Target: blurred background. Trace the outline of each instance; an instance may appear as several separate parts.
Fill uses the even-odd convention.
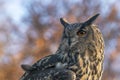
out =
[[[20,65],[23,63],[28,64],[32,64],[41,58],[45,56],[50,54],[54,54],[58,47],[60,40],[62,34],[63,28],[59,21],[60,16],[61,17],[65,17],[69,22],[82,22],[86,20],[89,17],[95,14],[96,13],[100,13],[100,14],[99,18],[98,18],[95,23],[100,26],[99,27],[103,34],[105,42],[105,54],[103,80],[120,80],[120,0],[0,0],[0,80],[18,80],[24,72],[21,68]]]

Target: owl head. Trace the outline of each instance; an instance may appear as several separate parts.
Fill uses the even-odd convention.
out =
[[[73,47],[77,46],[75,47],[79,47],[83,46],[81,52],[83,49],[83,52],[86,47],[88,48],[91,43],[93,46],[97,46],[98,48],[102,48],[103,46],[103,42],[102,35],[98,27],[92,23],[97,19],[97,18],[99,15],[100,14],[95,14],[95,15],[91,17],[85,21],[84,22],[72,23],[67,22],[65,19],[61,18],[60,19],[61,24],[64,26],[63,36],[62,37],[62,41],[65,46],[69,46],[68,47],[73,49]]]

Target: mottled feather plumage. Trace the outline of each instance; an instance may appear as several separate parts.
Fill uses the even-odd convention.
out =
[[[97,26],[92,23],[95,21],[99,14],[97,14],[92,17],[88,19],[88,20],[82,23],[70,23],[66,22],[62,17],[60,20],[64,27],[63,35],[61,41],[60,45],[58,49],[55,54],[50,55],[41,59],[31,66],[22,65],[25,66],[23,70],[27,70],[20,80],[101,80],[102,73],[103,69],[104,49],[104,43],[102,35],[100,31]]]

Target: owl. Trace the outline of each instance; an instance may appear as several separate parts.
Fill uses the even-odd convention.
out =
[[[86,21],[82,22],[70,23],[61,17],[60,20],[61,23],[64,27],[63,33],[60,44],[55,54],[49,55],[39,60],[35,63],[33,65],[29,65],[25,64],[21,65],[23,69],[25,72],[21,78],[19,79],[22,80],[101,80],[103,69],[104,51],[104,42],[102,34],[99,29],[97,25],[93,24],[99,15],[100,14],[95,14],[95,15],[87,19]]]

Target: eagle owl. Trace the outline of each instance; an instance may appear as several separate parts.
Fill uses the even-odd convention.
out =
[[[24,75],[19,79],[22,80],[101,80],[102,73],[103,69],[104,49],[104,43],[102,35],[100,31],[97,26],[98,25],[94,25],[93,23],[99,15],[100,14],[95,14],[95,15],[91,17],[85,21],[80,23],[81,22],[74,23],[70,23],[63,19],[64,18],[60,18],[60,19],[61,24],[64,26],[64,29],[61,41],[57,51],[56,52],[56,53],[45,57],[39,60],[34,64],[31,66],[32,65],[23,64],[22,67],[25,71]]]

